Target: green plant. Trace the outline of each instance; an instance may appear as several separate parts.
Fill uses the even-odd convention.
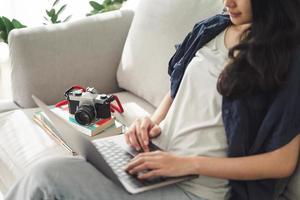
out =
[[[1,17],[0,18],[0,40],[2,40],[6,43],[8,43],[8,36],[11,30],[16,29],[27,27],[25,25],[21,24],[18,20],[14,19],[10,21],[9,19],[3,16]]]
[[[95,1],[90,1],[89,3],[93,10],[88,13],[87,16],[95,15],[96,14],[110,11],[119,9],[126,0],[104,0],[103,3],[99,3]]]
[[[66,22],[71,19],[72,15],[70,15],[63,20],[60,20],[59,17],[66,8],[67,6],[67,4],[62,5],[59,9],[56,8],[58,5],[60,1],[61,0],[55,0],[50,9],[51,10],[46,10],[46,12],[47,16],[44,16],[44,18],[46,21],[45,25],[51,23],[49,24],[54,24],[64,22]]]

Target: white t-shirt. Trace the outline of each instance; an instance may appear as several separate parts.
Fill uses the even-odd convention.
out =
[[[216,87],[218,77],[225,65],[228,55],[228,51],[224,44],[224,38],[225,30],[214,39],[199,50],[188,66],[186,70],[176,96],[167,114],[165,119],[161,124],[162,135],[152,141],[166,151],[181,155],[197,155],[217,157],[226,157],[228,145],[222,119],[221,107],[222,99],[221,95],[217,91]],[[230,189],[228,180],[202,176],[200,174],[199,178],[177,184],[183,189],[205,199],[220,200],[227,199]]]

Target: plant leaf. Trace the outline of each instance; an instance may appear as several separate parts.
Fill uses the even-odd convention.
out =
[[[14,27],[19,29],[20,28],[25,28],[26,26],[20,23],[18,20],[14,19],[13,18],[12,23]]]
[[[57,15],[58,15],[65,10],[65,9],[67,5],[66,4],[64,5],[58,10]]]
[[[2,39],[6,44],[7,42],[7,40],[8,36],[6,32],[7,31],[0,31],[0,39]]]
[[[111,5],[111,8],[114,10],[120,9],[122,5],[122,3],[113,3],[115,4]]]
[[[14,29],[14,25],[12,23],[8,18],[4,17],[2,17],[6,30],[7,35],[8,35],[10,31]]]
[[[93,10],[98,10],[98,11],[103,9],[104,7],[104,6],[94,1],[90,1],[89,4],[95,9]]]
[[[3,20],[1,16],[0,19],[0,31],[4,31],[5,29],[5,25]]]
[[[94,15],[100,13],[100,11],[98,10],[94,10],[90,12],[92,13],[90,14]],[[103,9],[102,8],[102,10],[103,10]]]
[[[103,5],[106,6],[111,5],[113,3],[112,0],[104,0]]]
[[[52,7],[54,7],[56,5],[61,1],[59,0],[57,0],[53,3]]]
[[[59,16],[55,15],[51,18],[51,22],[54,23],[52,24],[57,23],[57,19],[58,17]]]
[[[51,17],[50,14],[50,13],[47,9],[46,12],[49,17]]]
[[[14,27],[11,21],[7,18],[3,16],[2,19],[5,26],[5,30],[1,32],[3,33],[2,34],[4,42],[8,43],[8,36],[10,32],[10,31],[14,29]]]
[[[63,20],[63,22],[66,22],[70,20],[72,16],[73,15],[69,15],[68,17]]]
[[[104,8],[103,11],[104,12],[106,12],[120,9],[122,5],[123,4],[118,3],[114,3],[114,4],[106,6],[105,10]]]
[[[55,9],[51,9],[49,13],[49,17],[51,17],[52,18],[55,14]]]
[[[121,4],[127,0],[114,0],[114,3],[121,3]]]

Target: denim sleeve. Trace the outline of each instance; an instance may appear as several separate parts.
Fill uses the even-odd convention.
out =
[[[168,73],[170,77],[171,83],[171,97],[174,98],[176,94],[182,78],[186,67],[186,62],[184,61],[188,59],[190,55],[186,55],[187,50],[190,48],[192,43],[194,42],[197,35],[197,32],[199,28],[202,24],[202,22],[200,22],[196,24],[191,32],[189,32],[185,38],[182,43],[178,44],[175,45],[176,51],[174,55],[171,58],[169,62],[168,69]]]
[[[182,59],[184,55],[186,47],[187,47],[187,43],[189,42],[190,38],[190,37],[192,33],[190,32],[185,38],[182,43],[178,44],[175,45],[176,52],[175,53],[171,58],[169,62],[168,73],[171,77],[171,75],[174,69],[174,65]]]
[[[190,32],[185,38],[183,42],[180,44],[175,45],[176,51],[174,55],[172,57],[169,62],[168,73],[170,77],[171,85],[170,92],[171,90],[171,97],[174,99],[184,73],[183,64],[182,60],[184,59],[184,55],[190,39],[192,33]],[[176,70],[173,69],[177,68],[176,69]]]
[[[186,36],[182,43],[176,46],[176,52],[172,57],[169,62],[168,73],[171,78],[171,97],[174,98],[176,94],[182,79],[184,73],[187,66],[195,54],[195,52],[208,42],[215,37],[222,31],[231,23],[229,16],[217,15],[199,22],[194,26],[192,31]]]

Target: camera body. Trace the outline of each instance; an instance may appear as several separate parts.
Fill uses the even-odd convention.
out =
[[[109,118],[111,117],[110,104],[114,100],[114,96],[112,95],[102,94],[98,94],[96,90],[94,88],[90,88],[88,87],[85,92],[81,89],[77,89],[69,90],[65,93],[65,95],[68,101],[69,113],[74,115],[77,122],[82,125],[88,125],[90,124],[97,119],[104,119]]]

